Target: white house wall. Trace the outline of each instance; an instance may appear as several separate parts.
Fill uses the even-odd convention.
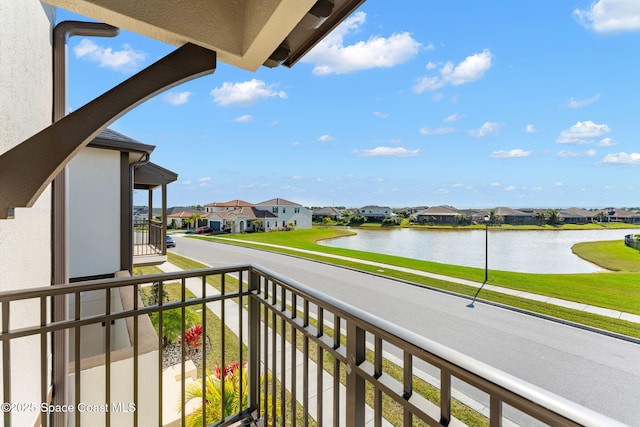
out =
[[[283,228],[293,223],[295,228],[299,229],[312,227],[312,212],[301,206],[284,205],[272,206],[260,205],[262,206],[256,206],[257,209],[270,212],[271,212],[278,217],[265,220],[265,228],[270,229]],[[278,209],[277,213],[272,210],[277,207]],[[267,221],[270,225],[267,226]]]
[[[0,155],[50,124],[52,115],[52,65],[51,32],[55,16],[54,8],[33,0],[8,1],[0,0]],[[51,276],[50,225],[51,198],[50,191],[46,190],[31,209],[16,209],[15,219],[0,220],[0,290],[37,287],[49,285]],[[21,339],[12,345],[12,402],[40,402],[39,369],[34,369],[39,363],[41,351],[38,340]],[[35,322],[39,323],[39,311],[36,307],[25,304],[11,304],[12,328]],[[12,416],[13,425],[34,425],[37,414],[14,412]],[[2,181],[0,185],[12,185]],[[4,382],[0,372],[0,382]]]
[[[82,150],[69,164],[69,207],[68,211],[69,225],[69,272],[71,278],[110,274],[120,270],[120,219],[121,215],[120,198],[120,152],[89,147]]]

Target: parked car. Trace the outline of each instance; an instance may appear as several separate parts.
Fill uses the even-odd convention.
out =
[[[167,248],[176,247],[176,243],[175,242],[171,236],[167,235],[166,238],[166,246]]]
[[[213,232],[213,229],[211,227],[205,226],[200,226],[202,227],[198,227],[195,231],[196,234],[202,234],[209,233]]]

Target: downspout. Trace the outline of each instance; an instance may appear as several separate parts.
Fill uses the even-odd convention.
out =
[[[127,269],[133,276],[133,204],[133,196],[135,184],[135,168],[148,164],[150,161],[150,153],[145,153],[139,160],[130,164],[130,168],[129,177],[130,181],[129,190],[129,204],[128,208],[129,212],[129,223],[128,227],[129,243],[129,252]],[[150,221],[152,207],[149,205],[149,210],[148,221]],[[148,230],[150,230],[149,226]]]
[[[53,33],[53,103],[52,122],[54,123],[62,119],[67,113],[66,85],[67,79],[66,44],[68,37],[79,35],[90,36],[113,37],[119,33],[119,29],[108,24],[74,21],[64,21],[55,26]],[[66,167],[52,180],[52,222],[51,226],[52,232],[51,248],[52,258],[52,285],[69,283],[68,242],[68,224],[67,169]],[[69,399],[68,378],[69,374],[68,365],[69,359],[68,330],[53,332],[52,345],[52,404],[63,405],[67,404]],[[68,296],[58,296],[53,298],[52,305],[52,313],[53,321],[61,321],[66,319],[68,315]],[[53,425],[67,425],[66,412],[52,412],[51,419]],[[41,390],[42,402],[46,402],[47,390]],[[78,372],[75,378],[79,378]]]

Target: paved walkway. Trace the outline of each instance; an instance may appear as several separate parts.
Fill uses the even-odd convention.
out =
[[[298,252],[322,256],[355,262],[380,267],[380,274],[386,269],[399,271],[446,281],[462,284],[480,289],[480,288],[506,294],[568,308],[591,313],[603,316],[632,322],[640,324],[640,315],[633,314],[624,312],[561,299],[492,285],[467,280],[403,267],[336,255],[326,253],[252,241],[242,241],[244,242],[262,246],[293,250]],[[237,242],[237,240],[218,237],[215,237],[216,240]]]

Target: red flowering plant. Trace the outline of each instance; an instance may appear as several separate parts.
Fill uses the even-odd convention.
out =
[[[196,324],[187,330],[184,335],[185,339],[185,346],[186,344],[188,354],[192,355],[202,344],[203,329],[200,324]]]

